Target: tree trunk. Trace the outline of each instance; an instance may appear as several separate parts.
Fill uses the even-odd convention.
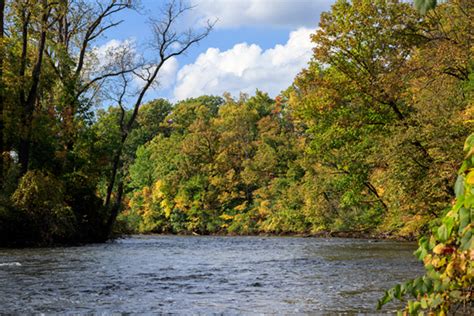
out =
[[[20,138],[19,155],[19,160],[21,167],[20,171],[22,175],[27,172],[30,158],[31,127],[32,124],[33,114],[38,93],[38,89],[42,67],[43,57],[46,44],[46,36],[48,29],[47,23],[49,18],[50,11],[48,7],[48,0],[42,0],[43,11],[41,21],[41,29],[36,60],[32,72],[31,85],[26,100],[23,96],[23,113],[22,122],[24,130]]]
[[[111,208],[111,213],[106,224],[106,238],[108,238],[112,236],[113,228],[115,223],[121,207],[123,194],[124,186],[123,180],[120,180],[117,187],[117,194],[115,198],[115,202]]]
[[[117,176],[117,174],[120,168],[121,155],[122,153],[123,147],[126,137],[122,137],[121,143],[113,159],[112,173],[108,184],[104,206],[109,209],[113,190]]]
[[[388,213],[388,207],[379,194],[376,188],[368,181],[366,182],[364,182],[364,184],[369,191],[374,194],[377,199],[383,207],[386,213],[387,211]]]

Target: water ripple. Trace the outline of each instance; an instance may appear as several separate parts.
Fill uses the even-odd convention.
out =
[[[373,312],[376,301],[382,294],[383,290],[398,282],[414,277],[422,271],[421,266],[413,257],[414,244],[387,241],[372,243],[363,240],[337,239],[246,237],[190,237],[168,236],[136,236],[105,244],[66,248],[20,249],[0,249],[0,312],[17,314],[44,313],[93,314],[129,313],[146,314],[164,313],[183,314],[220,314],[233,315],[262,313],[269,314],[352,314]],[[388,308],[392,310],[397,306],[393,305]]]

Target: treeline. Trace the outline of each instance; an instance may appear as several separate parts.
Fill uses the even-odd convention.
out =
[[[136,151],[136,159],[129,169],[129,185],[128,206],[122,216],[132,227],[140,232],[155,232],[178,233],[194,232],[199,234],[224,233],[251,234],[261,232],[304,232],[311,228],[311,220],[318,220],[303,208],[303,179],[305,172],[302,168],[304,147],[285,104],[273,101],[264,93],[258,92],[254,97],[241,96],[239,100],[206,96],[181,102],[174,106],[161,123],[162,132]]]
[[[127,201],[122,217],[133,231],[179,233],[233,233],[237,234],[347,232],[359,234],[374,233],[396,236],[413,237],[427,231],[429,221],[443,213],[453,199],[456,173],[463,159],[462,149],[464,140],[473,129],[472,79],[473,2],[459,0],[451,1],[422,16],[406,2],[354,0],[337,2],[328,13],[322,14],[320,25],[313,35],[314,55],[307,69],[302,70],[290,87],[273,101],[261,91],[252,97],[242,96],[238,99],[203,97],[181,102],[172,107],[160,124],[162,131],[150,141],[138,148],[135,161],[130,165]]]
[[[43,1],[7,1],[2,11],[0,82],[2,174],[0,201],[0,244],[93,241],[108,239],[113,226],[119,232],[224,234],[291,233],[311,234],[326,233],[372,234],[413,237],[428,230],[430,221],[444,212],[453,200],[456,173],[463,159],[463,142],[473,130],[473,57],[474,3],[469,0],[451,0],[422,15],[409,4],[394,0],[378,1],[361,0],[337,1],[330,11],[322,14],[319,27],[312,36],[314,54],[307,68],[302,70],[291,86],[274,99],[259,91],[253,96],[242,95],[238,98],[206,96],[186,100],[173,104],[161,99],[142,105],[144,98],[166,59],[181,53],[207,35],[212,25],[198,34],[184,34],[178,48],[166,25],[173,24],[185,8],[171,4],[166,19],[153,29],[165,34],[157,44],[157,60],[145,62],[133,56],[134,50],[126,45],[109,54],[107,65],[101,65],[91,43],[114,24],[109,18],[119,11],[129,9],[129,2],[112,1],[91,9],[79,1]],[[145,85],[128,90],[138,75]],[[108,100],[113,106],[105,110],[93,110]]]

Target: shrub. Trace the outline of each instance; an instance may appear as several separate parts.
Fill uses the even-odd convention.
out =
[[[20,212],[19,216],[24,218],[36,240],[42,243],[51,243],[57,240],[67,240],[75,234],[76,219],[70,207],[64,203],[64,187],[63,183],[50,173],[35,170],[29,171],[21,178],[18,186],[12,197],[13,206]]]
[[[396,298],[401,300],[409,293],[414,299],[408,301],[404,314],[418,314],[423,311],[443,315],[460,311],[468,313],[473,311],[474,279],[474,245],[473,241],[474,227],[474,134],[470,134],[463,149],[467,154],[459,172],[455,187],[456,200],[453,206],[441,219],[439,223],[432,230],[431,236],[419,239],[419,247],[415,254],[424,264],[426,271],[425,275],[388,290],[379,302],[379,308],[383,305]]]

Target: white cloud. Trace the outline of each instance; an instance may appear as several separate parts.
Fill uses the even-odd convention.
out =
[[[88,52],[86,54],[84,61],[84,66],[82,74],[82,78],[86,81],[110,73],[114,73],[121,70],[121,64],[129,65],[133,63],[136,57],[135,43],[131,40],[122,40],[113,39],[99,46],[95,46]]]
[[[127,62],[132,63],[142,57],[137,51],[134,40],[122,40],[112,39],[102,45],[98,46],[92,48],[92,53],[88,55],[86,60],[88,67],[88,73],[89,77],[93,73],[97,73],[111,71],[114,67],[118,67],[116,60],[118,56],[125,54]],[[155,81],[155,86],[161,89],[168,89],[174,85],[176,80],[176,75],[180,64],[174,56],[164,63]],[[133,82],[138,87],[142,87],[145,82],[137,76],[133,76]],[[142,69],[143,76],[146,77],[146,71]],[[150,69],[151,72],[154,69]]]
[[[96,70],[103,70],[108,69],[117,65],[117,60],[122,60],[128,62],[132,62],[136,55],[135,42],[129,39],[123,40],[113,39],[99,46],[94,46],[86,57],[86,63],[88,63],[90,67]]]
[[[116,51],[125,46],[129,47],[133,46],[133,42],[129,40],[125,40],[123,41],[115,39],[112,39],[102,45],[93,47],[92,50],[99,62],[104,63],[106,62],[105,59]]]
[[[289,86],[298,72],[307,65],[312,53],[312,44],[310,40],[310,35],[314,31],[304,27],[290,33],[287,43],[283,45],[277,45],[273,48],[265,50],[255,44],[239,43],[229,50],[221,51],[216,48],[210,48],[204,53],[200,54],[193,64],[187,64],[178,71],[174,95],[175,99],[180,100],[205,94],[221,95],[225,92],[229,92],[233,95],[237,95],[241,92],[253,94],[257,88],[274,96]]]
[[[174,85],[176,80],[177,71],[178,71],[179,64],[176,58],[174,56],[167,61],[166,61],[158,75],[157,81],[159,85],[159,87],[163,89],[167,89]]]
[[[195,13],[201,21],[218,19],[217,27],[226,28],[245,26],[263,26],[286,27],[294,28],[303,26],[313,28],[317,26],[321,12],[329,10],[330,6],[335,0],[190,0],[191,4],[195,6]]]

